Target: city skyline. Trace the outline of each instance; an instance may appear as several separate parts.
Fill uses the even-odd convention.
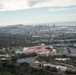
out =
[[[68,22],[72,21],[76,21],[76,0],[63,0],[65,1],[59,0],[0,0],[0,26],[10,25],[17,24],[31,24],[44,23],[59,22],[65,22],[69,21]]]

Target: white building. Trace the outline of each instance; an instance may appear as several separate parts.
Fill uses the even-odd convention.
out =
[[[43,66],[45,67],[46,66],[55,67],[59,70],[65,71],[66,69],[67,71],[67,67],[63,66],[50,64],[48,63],[44,63]]]
[[[10,57],[9,54],[0,54],[0,60],[9,60]]]
[[[62,61],[70,60],[70,58],[55,58],[55,60]]]

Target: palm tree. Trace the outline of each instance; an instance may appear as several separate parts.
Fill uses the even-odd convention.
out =
[[[69,56],[71,54],[71,50],[68,48],[67,47],[68,52],[67,50],[68,54]]]

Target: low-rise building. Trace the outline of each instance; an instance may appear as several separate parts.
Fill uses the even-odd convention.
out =
[[[55,60],[62,61],[70,60],[70,58],[55,58]]]
[[[0,54],[0,60],[9,60],[10,58],[9,54]]]
[[[48,63],[43,63],[44,68],[46,66],[54,67],[58,69],[58,70],[62,70],[63,71],[67,70],[67,67],[66,66],[56,65]]]
[[[54,50],[53,46],[48,47],[50,46],[44,46],[46,45],[42,44],[39,46],[28,47],[24,47],[22,51],[22,53],[29,54],[36,53],[41,55],[50,56],[57,55],[57,53],[55,49]],[[51,48],[51,51],[46,49],[47,47]]]
[[[18,60],[15,62],[20,63],[26,62],[30,64],[34,63],[36,60],[36,59],[32,57],[28,57],[28,58],[16,59]]]

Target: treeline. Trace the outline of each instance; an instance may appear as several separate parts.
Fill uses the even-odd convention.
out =
[[[46,72],[45,70],[42,69],[32,67],[29,64],[25,62],[18,65],[16,65],[13,62],[5,62],[5,63],[0,63],[0,75],[55,75],[53,73]],[[56,74],[55,74],[56,75]]]
[[[32,45],[31,42],[32,40],[30,36],[23,35],[17,34],[18,35],[7,34],[1,35],[0,33],[0,47],[6,47],[11,46],[9,47],[14,46],[31,46]]]
[[[27,34],[28,35],[24,34],[26,35],[16,34],[8,34],[0,33],[0,47],[6,47],[11,46],[9,47],[14,46],[32,46],[43,43],[48,44],[56,44],[60,43],[58,44],[64,43],[71,44],[71,45],[75,43],[76,43],[76,35],[74,34],[66,34],[58,35],[57,37],[53,37],[53,39],[50,35],[50,37],[32,37],[31,35]],[[70,39],[74,39],[75,40],[70,40]],[[67,37],[67,35],[68,35],[68,36]],[[63,41],[62,42],[62,40],[63,40]]]

